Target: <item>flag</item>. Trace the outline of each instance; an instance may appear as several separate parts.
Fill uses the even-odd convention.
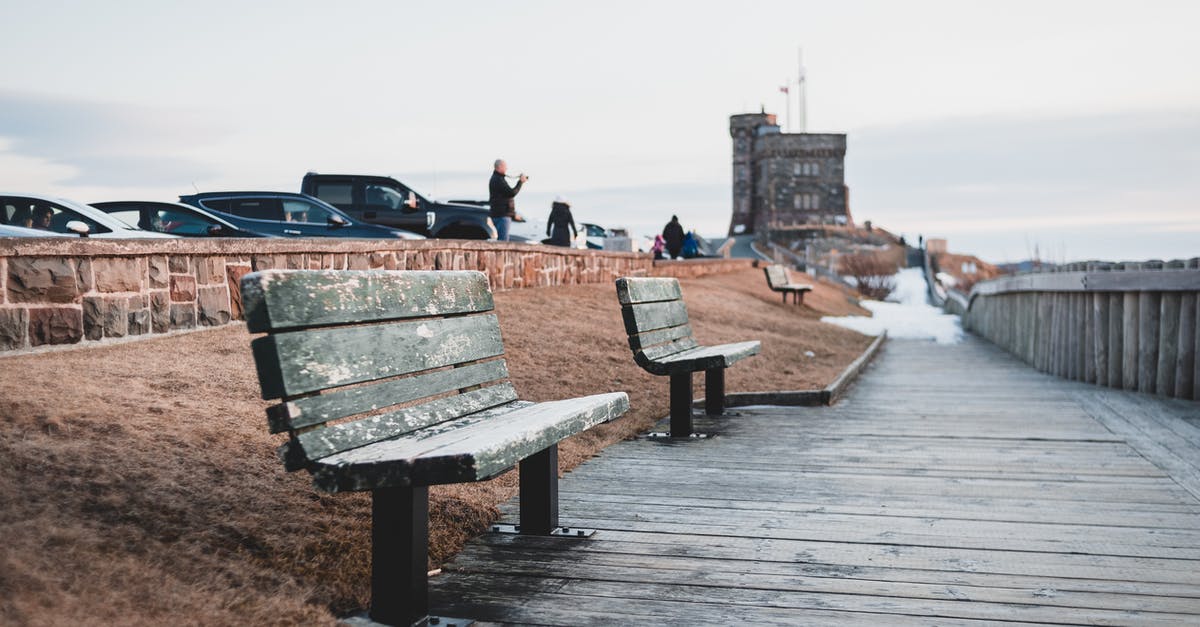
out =
[[[780,92],[787,94],[789,93],[789,87],[787,86],[781,86],[779,89]]]

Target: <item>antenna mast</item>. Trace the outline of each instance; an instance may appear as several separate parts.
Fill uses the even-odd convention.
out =
[[[802,54],[803,54],[801,46],[798,53],[798,77],[797,84],[798,88],[799,132],[803,133],[807,132],[806,103],[806,77]]]

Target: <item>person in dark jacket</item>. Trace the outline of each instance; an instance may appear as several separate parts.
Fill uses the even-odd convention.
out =
[[[547,243],[551,245],[569,247],[578,233],[568,202],[563,196],[558,196],[553,203],[551,212],[547,221],[547,235],[550,239]],[[567,234],[569,226],[570,235]]]
[[[497,241],[507,241],[512,220],[517,216],[515,209],[515,197],[529,178],[522,173],[518,178],[518,182],[515,187],[510,187],[505,179],[508,164],[502,159],[497,159],[494,163],[494,170],[489,183],[489,198],[490,216],[497,229]]]
[[[673,215],[670,222],[664,228],[662,234],[665,243],[669,258],[677,258],[681,255],[685,234],[677,216]]]

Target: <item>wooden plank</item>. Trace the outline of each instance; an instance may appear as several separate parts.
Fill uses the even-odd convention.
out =
[[[693,372],[715,368],[726,368],[744,359],[760,353],[761,345],[757,340],[713,346],[703,346],[667,355],[651,361],[639,361],[639,365],[655,374],[671,374]]]
[[[827,395],[826,402],[830,404],[837,402],[843,396],[850,385],[859,375],[866,366],[876,355],[887,339],[886,330],[873,340],[866,350],[841,372],[835,380],[825,387],[825,391]]]
[[[253,340],[252,345],[264,399],[296,396],[323,389],[385,378],[498,356],[503,352],[498,321],[494,313],[485,315],[388,323],[361,327],[337,327],[271,335]]]
[[[390,380],[365,386],[338,389],[315,396],[304,397],[269,408],[268,415],[273,433],[313,426],[357,414],[380,410],[392,406],[504,379],[510,375],[503,359],[471,364],[456,368],[437,371],[411,377]]]
[[[1123,302],[1122,309],[1123,313],[1122,334],[1122,388],[1126,390],[1138,390],[1139,362],[1139,333],[1140,329],[1139,318],[1140,310],[1138,293],[1126,292],[1122,294]]]
[[[1195,390],[1197,345],[1200,341],[1197,324],[1197,293],[1183,293],[1180,297],[1180,304],[1179,327],[1177,339],[1175,372],[1176,376],[1174,396],[1183,399],[1196,399]]]
[[[1123,348],[1125,341],[1123,336],[1124,324],[1124,296],[1117,292],[1108,293],[1109,310],[1108,349],[1109,353],[1108,362],[1108,387],[1119,389],[1122,388],[1124,376],[1123,372],[1124,356]]]
[[[686,306],[681,299],[672,301],[654,302],[622,306],[622,313],[626,331],[629,335],[684,325],[688,323],[688,315]]]
[[[293,440],[296,454],[301,454],[311,463],[332,455],[419,430],[427,430],[433,426],[517,400],[517,395],[511,384],[505,383],[423,403],[349,422],[326,426],[296,434]]]
[[[404,271],[266,270],[245,275],[241,282],[247,327],[253,333],[288,329],[489,311],[493,309],[493,300],[485,274],[475,271]]]
[[[685,338],[689,338],[693,335],[692,330],[689,324],[686,324],[678,326],[665,328],[638,334],[629,334],[629,341],[632,350],[636,351],[643,348]]]
[[[1175,396],[1176,384],[1175,378],[1178,366],[1178,350],[1180,327],[1180,317],[1182,301],[1180,293],[1165,292],[1161,295],[1158,334],[1159,343],[1157,354],[1155,394],[1166,396]]]
[[[682,300],[682,293],[677,279],[671,278],[645,278],[624,277],[616,279],[616,287],[619,303],[623,305],[664,301]]]
[[[1144,393],[1154,393],[1156,388],[1161,304],[1161,292],[1141,292],[1137,294],[1138,302],[1138,342],[1137,357],[1138,379],[1137,390]]]

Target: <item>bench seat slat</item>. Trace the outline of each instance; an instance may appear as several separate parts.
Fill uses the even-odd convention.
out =
[[[376,442],[403,435],[441,423],[517,400],[517,393],[511,384],[506,383],[434,400],[429,402],[349,422],[300,433],[294,436],[294,444],[306,460],[313,462],[337,453],[365,446]]]
[[[780,292],[787,291],[810,291],[814,288],[811,284],[793,283],[786,267],[782,265],[775,264],[764,268],[769,287],[774,291]]]
[[[639,365],[653,374],[665,375],[692,372],[717,368],[725,368],[745,358],[758,354],[762,347],[758,340],[712,346],[703,346],[690,350],[684,351],[655,360],[646,359],[640,355],[636,355]]]
[[[685,324],[679,326],[656,330],[638,334],[629,334],[630,347],[635,351],[647,346],[651,346],[684,338],[692,337],[692,330],[689,324]]]
[[[619,302],[623,305],[651,302],[678,300],[683,297],[678,283],[675,279],[665,278],[636,278],[626,277],[617,279],[616,286]]]
[[[627,411],[629,402],[626,393],[617,392],[536,404],[513,403],[424,430],[410,436],[383,441],[327,457],[313,467],[314,485],[327,491],[361,490],[394,485],[429,485],[487,479],[514,465],[522,459],[583,430],[618,417]]]
[[[475,271],[438,272],[424,271],[399,272],[377,271],[321,271],[267,270],[246,275],[242,280],[243,302],[248,329],[253,333],[320,326],[490,311],[495,307],[485,274]]]
[[[264,399],[288,397],[333,387],[358,383],[498,356],[503,350],[496,314],[399,322],[368,326],[324,328],[298,333],[279,333],[255,339],[252,344]]]
[[[315,396],[301,398],[267,409],[272,433],[307,427],[424,398],[507,378],[509,374],[504,360],[492,360],[400,379],[395,379],[361,387],[338,389]]]
[[[622,312],[627,334],[634,334],[687,324],[689,319],[686,307],[682,300],[655,302],[622,306]]]
[[[667,343],[640,349],[640,352],[644,358],[651,360],[659,360],[666,357],[697,348],[699,345],[693,338],[689,337]]]

